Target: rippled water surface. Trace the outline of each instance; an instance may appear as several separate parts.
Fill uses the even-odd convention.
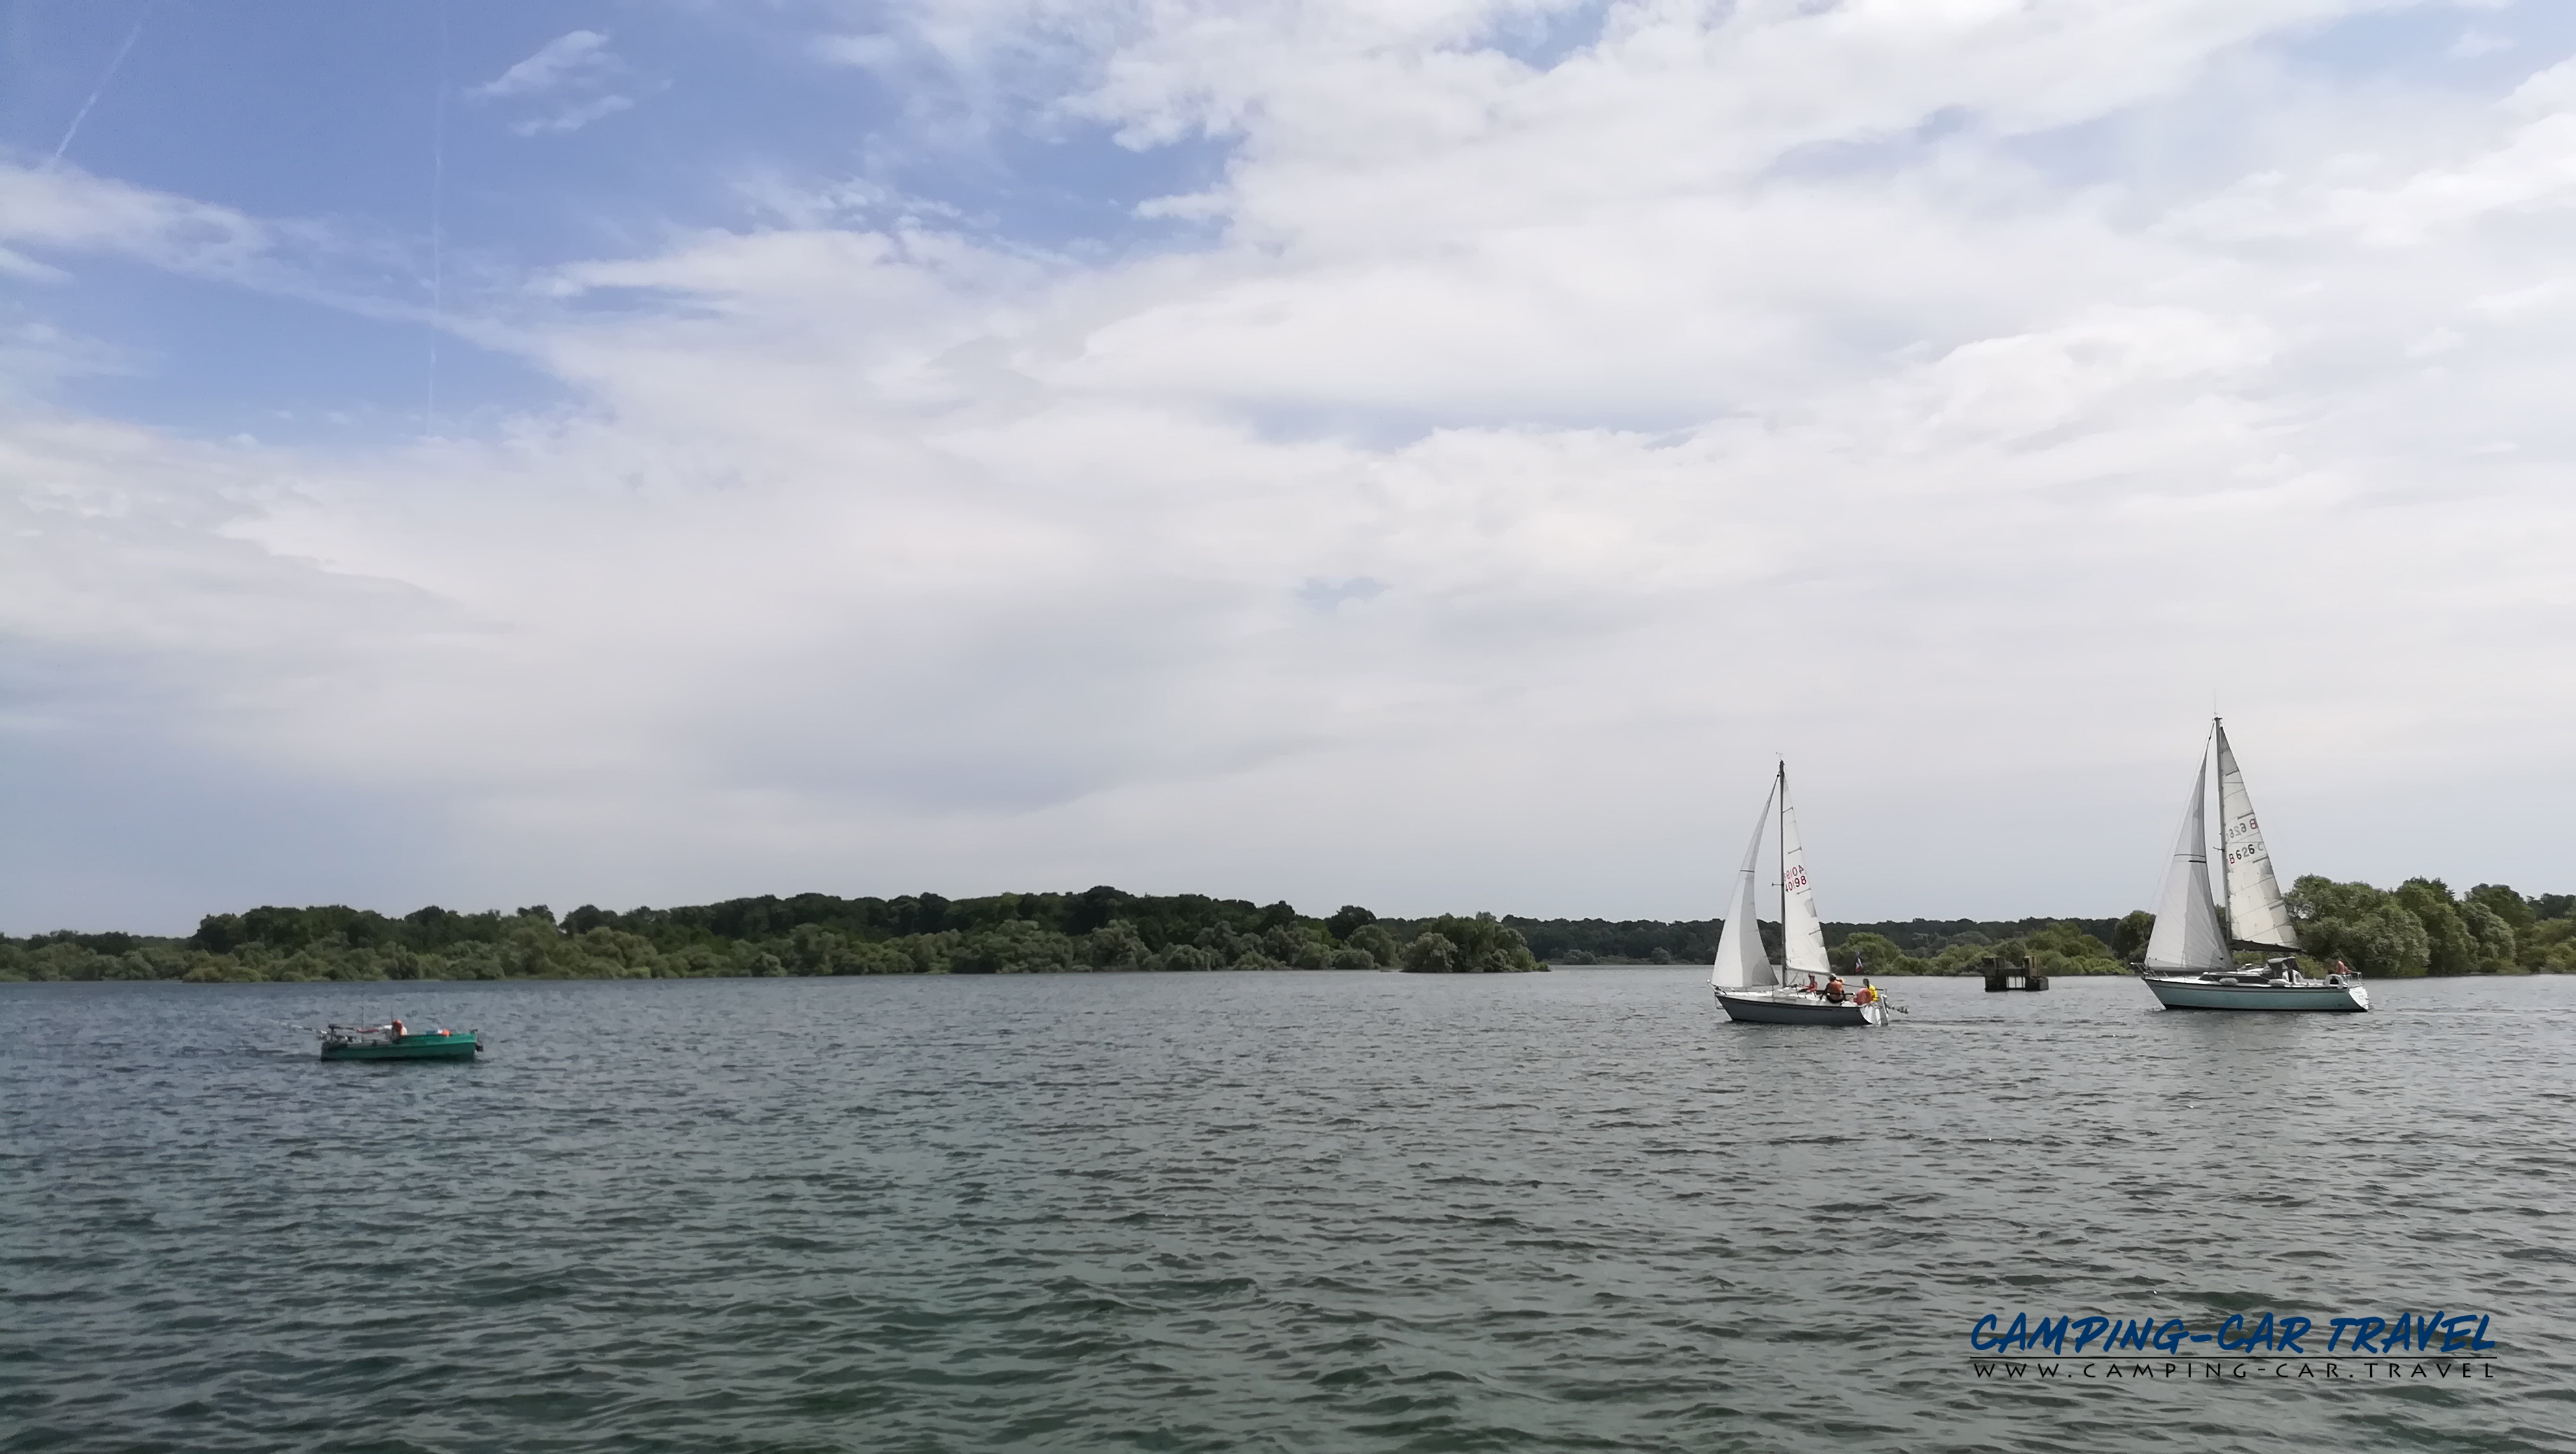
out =
[[[1883,1032],[1730,1026],[1690,971],[1594,970],[1508,978],[1255,974],[393,986],[0,986],[0,1450],[1706,1450],[2511,1449],[2576,1447],[2576,1247],[2567,1210],[2576,1158],[2576,981],[2376,982],[2369,1016],[2162,1013],[2133,981],[2073,982],[2034,996],[1944,980],[1899,990],[1911,1013]],[[2492,1312],[2496,1374],[2476,1383],[2244,1380],[2005,1383],[1972,1375],[1966,1330],[1981,1312],[2378,1315],[2435,1309]],[[472,1065],[320,1063],[305,1025],[391,1016],[484,1031],[491,1049]]]

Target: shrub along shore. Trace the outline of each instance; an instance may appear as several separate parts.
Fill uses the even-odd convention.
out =
[[[433,906],[397,918],[336,905],[208,915],[187,938],[62,931],[0,941],[0,981],[182,980],[192,982],[1039,973],[1136,970],[1395,970],[1424,973],[1525,972],[1585,964],[1705,964],[1714,957],[1718,921],[1539,920],[1481,914],[1398,921],[1350,905],[1325,918],[1301,915],[1285,902],[1264,905],[1197,895],[1143,896],[1101,886],[1079,894],[1005,894],[953,901],[933,894],[847,899],[821,894],[737,899],[711,905],[613,912],[587,905],[559,918],[545,906],[464,914]],[[2311,955],[2343,959],[2369,976],[2576,971],[2576,895],[2524,896],[2503,885],[2480,885],[2457,897],[2439,880],[2413,879],[2393,890],[2303,877],[2288,898]],[[2116,920],[1904,921],[1826,926],[1834,967],[1870,976],[1970,974],[1996,960],[2053,975],[2123,974],[2143,952],[2154,918],[2141,911]],[[1778,925],[1763,923],[1764,937],[1777,955]]]

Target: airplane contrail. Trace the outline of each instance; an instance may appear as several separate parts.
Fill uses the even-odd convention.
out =
[[[74,116],[47,165],[58,165],[88,115],[99,100],[135,44],[157,0],[144,0],[133,25],[93,90]]]

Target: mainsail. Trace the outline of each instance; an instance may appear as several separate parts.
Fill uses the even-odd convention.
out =
[[[2234,940],[2290,951],[2300,949],[2296,930],[2286,907],[2239,768],[2221,724],[2213,723],[2219,779],[2219,800],[2226,894],[2229,907],[2228,931]]]
[[[2191,974],[2233,968],[2233,959],[2212,903],[2207,861],[2205,802],[2209,763],[2204,755],[2158,898],[2155,922],[2146,951],[2145,967],[2148,971]]]
[[[1774,984],[1773,971],[1761,942],[1756,914],[1756,865],[1773,797],[1767,793],[1724,915],[1711,981],[1719,989],[1743,989]]]
[[[1790,975],[1830,973],[1822,925],[1804,865],[1802,844],[1788,796],[1783,768],[1778,786],[1781,819],[1783,922],[1785,966]]]

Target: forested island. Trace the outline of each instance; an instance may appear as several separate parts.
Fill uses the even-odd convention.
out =
[[[850,898],[822,894],[734,899],[710,905],[616,912],[586,905],[558,918],[546,905],[465,914],[433,906],[396,918],[341,906],[269,908],[206,916],[186,939],[62,932],[0,941],[0,979],[170,979],[219,981],[999,974],[1137,970],[1401,970],[1425,974],[1544,971],[1519,932],[1491,914],[1391,921],[1354,905],[1317,919],[1289,906],[1195,895],[1145,896],[1102,886],[1080,893],[1002,894],[954,901],[935,894]]]
[[[341,906],[269,907],[206,916],[186,938],[61,931],[0,940],[0,981],[186,980],[191,982],[1045,973],[1138,970],[1384,970],[1423,973],[1506,973],[1595,964],[1706,964],[1714,957],[1718,921],[1537,920],[1486,913],[1402,921],[1352,905],[1318,918],[1289,906],[1195,895],[1139,896],[1103,886],[1080,893],[999,894],[981,898],[762,896],[699,906],[617,912],[586,905],[558,918],[546,905],[465,914],[433,906],[399,917]],[[2526,895],[2484,883],[2458,896],[2439,880],[2412,878],[2392,891],[2306,876],[2287,897],[2309,951],[2379,977],[2576,971],[2576,894]],[[1923,920],[1828,924],[1826,942],[1837,969],[1873,976],[1969,974],[1998,961],[2054,975],[2123,974],[2143,953],[2154,918],[2141,910],[2119,919]],[[1776,958],[1778,925],[1760,925]]]

